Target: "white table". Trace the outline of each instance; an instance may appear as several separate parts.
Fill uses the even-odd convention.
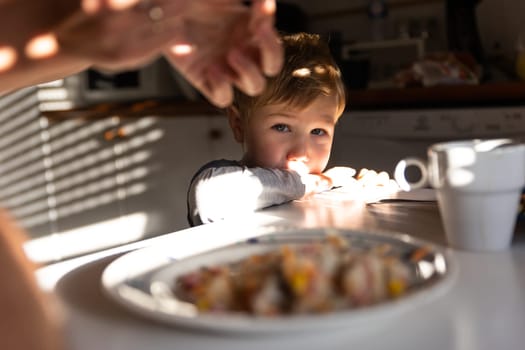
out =
[[[77,350],[110,349],[134,350],[167,349],[195,350],[298,349],[418,349],[432,350],[453,349],[462,350],[525,349],[525,232],[517,232],[511,250],[501,253],[474,253],[453,251],[452,256],[457,264],[458,272],[455,282],[446,294],[430,302],[408,311],[395,319],[379,324],[370,324],[367,330],[358,334],[345,329],[274,336],[236,336],[201,332],[159,324],[138,316],[110,300],[101,290],[100,277],[104,267],[123,252],[152,244],[159,244],[170,235],[192,234],[192,231],[184,230],[161,237],[46,267],[37,272],[42,281],[56,279],[56,283],[43,283],[43,287],[53,288],[61,298],[69,317],[67,328],[71,348]],[[398,203],[369,205],[336,197],[324,196],[307,201],[291,203],[268,209],[256,215],[259,219],[286,223],[302,227],[332,226],[353,229],[404,232],[440,244],[444,244],[444,235],[436,203]],[[215,234],[213,224],[197,228]],[[518,231],[523,231],[525,225],[518,224]]]

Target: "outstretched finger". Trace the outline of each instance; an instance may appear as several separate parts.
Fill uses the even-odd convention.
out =
[[[283,66],[284,54],[281,42],[275,30],[271,27],[263,27],[257,36],[259,40],[258,44],[260,52],[261,62],[261,66],[264,73],[269,76],[274,76],[278,74]]]
[[[234,83],[239,89],[248,95],[253,96],[259,94],[264,90],[266,82],[265,78],[262,75],[259,68],[255,62],[244,55],[243,53],[236,49],[232,49],[228,54],[227,61],[236,78],[235,77]]]
[[[277,74],[282,67],[284,58],[283,48],[278,35],[274,27],[274,18],[276,9],[275,0],[255,0],[252,5],[252,14],[250,24],[250,29],[253,33],[254,43],[258,48],[260,52],[261,62],[261,68],[266,75],[273,76]]]
[[[218,107],[223,108],[227,107],[232,103],[233,99],[233,90],[230,79],[227,75],[222,72],[219,68],[215,66],[211,66],[207,71],[205,77],[205,83],[200,90],[207,99],[212,103]]]
[[[218,107],[222,108],[228,106],[231,102],[233,98],[232,83],[231,78],[224,73],[216,66],[206,67],[202,67],[202,62],[194,54],[195,49],[191,44],[179,42],[177,45],[174,45],[164,51],[164,55],[173,67],[195,88],[210,102]]]

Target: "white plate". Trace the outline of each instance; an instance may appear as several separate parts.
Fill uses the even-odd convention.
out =
[[[423,303],[428,303],[446,291],[454,279],[455,268],[447,251],[431,244],[402,234],[361,232],[337,229],[337,233],[343,236],[351,242],[353,248],[358,247],[366,248],[388,243],[400,254],[408,254],[415,249],[424,246],[431,252],[417,264],[410,264],[416,286],[400,298],[357,309],[347,309],[320,315],[285,316],[273,318],[257,317],[241,314],[199,314],[193,305],[177,299],[172,290],[176,277],[180,275],[203,266],[235,261],[252,254],[274,248],[281,244],[300,243],[316,239],[335,229],[288,229],[278,229],[274,233],[254,234],[253,238],[240,240],[205,252],[198,252],[176,259],[171,252],[184,250],[180,243],[171,245],[169,240],[157,245],[131,252],[113,261],[104,271],[102,281],[105,291],[118,302],[132,310],[152,319],[173,325],[217,331],[258,333],[320,330],[328,328],[339,327],[357,331],[371,325],[388,320]]]

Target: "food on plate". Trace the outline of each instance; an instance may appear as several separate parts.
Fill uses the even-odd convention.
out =
[[[414,259],[425,255],[425,251],[420,249],[409,257],[400,256],[387,244],[368,249],[355,249],[343,236],[336,234],[328,234],[323,238],[305,243],[283,244],[270,251],[252,255],[235,262],[210,266],[205,266],[176,278],[173,289],[178,298],[194,304],[200,312],[242,312],[259,316],[271,316],[301,314],[315,314],[350,308],[358,308],[397,298],[408,292],[411,288],[412,272],[409,266]]]

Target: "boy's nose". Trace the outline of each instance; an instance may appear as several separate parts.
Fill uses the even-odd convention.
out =
[[[295,162],[306,163],[308,159],[307,158],[306,156],[303,156],[299,157],[288,157],[287,161]]]
[[[287,158],[288,161],[307,162],[308,160],[308,155],[307,148],[305,144],[297,144],[292,147],[288,153]]]

